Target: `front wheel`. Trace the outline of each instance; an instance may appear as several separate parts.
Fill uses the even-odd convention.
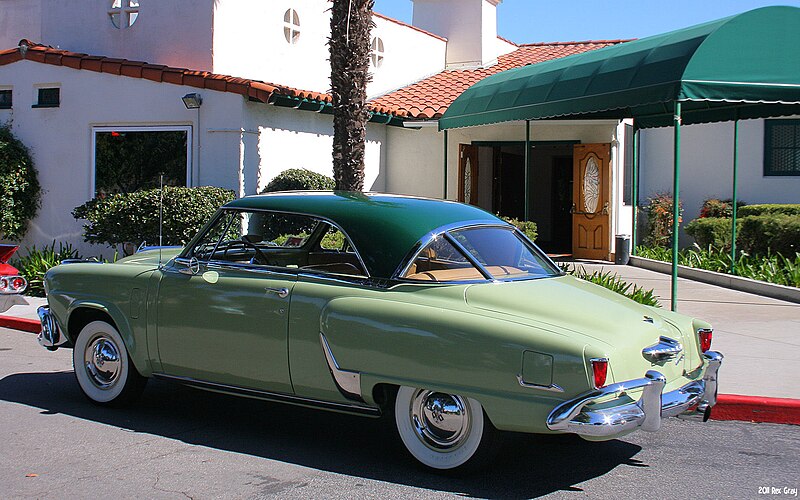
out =
[[[77,338],[73,351],[73,361],[74,371],[79,385],[84,394],[93,402],[100,405],[117,406],[131,402],[141,394],[147,379],[138,373],[131,361],[121,335],[112,325],[104,321],[93,321],[84,326]]]
[[[431,468],[441,470],[452,470],[467,467],[483,467],[491,456],[497,431],[485,416],[481,404],[474,399],[457,395],[404,386],[399,388],[395,401],[394,415],[397,430],[402,441],[408,451],[416,460]]]

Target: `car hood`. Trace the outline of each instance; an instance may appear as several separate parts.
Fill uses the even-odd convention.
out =
[[[633,344],[645,346],[657,341],[660,335],[676,336],[680,334],[652,309],[602,287],[570,276],[552,278],[471,285],[465,292],[466,303],[473,307],[519,318],[540,324],[550,325],[558,330],[567,329],[616,347]]]
[[[157,248],[153,248],[141,251],[117,261],[113,264],[136,265],[157,268],[160,263],[166,264],[171,259],[177,256],[184,249],[181,247],[162,247],[161,249]]]

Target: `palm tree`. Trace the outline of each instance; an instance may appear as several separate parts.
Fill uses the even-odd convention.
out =
[[[332,0],[331,35],[329,42],[331,67],[331,93],[333,100],[333,121],[334,127],[333,150],[333,169],[337,190],[358,191],[363,190],[364,174],[364,160],[366,137],[366,124],[369,118],[369,113],[365,106],[367,84],[370,80],[369,70],[370,38],[374,0]]]

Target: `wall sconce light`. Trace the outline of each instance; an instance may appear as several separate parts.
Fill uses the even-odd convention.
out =
[[[197,93],[190,93],[183,96],[182,100],[184,104],[187,109],[197,109],[201,107],[202,101],[201,95]]]

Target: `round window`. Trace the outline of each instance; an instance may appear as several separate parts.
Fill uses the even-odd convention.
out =
[[[295,44],[298,42],[300,35],[300,23],[299,16],[296,10],[290,9],[284,13],[284,34],[287,42],[291,44]]]
[[[108,12],[111,21],[114,27],[118,29],[127,28],[133,25],[138,18],[139,12],[139,0],[113,0]]]

